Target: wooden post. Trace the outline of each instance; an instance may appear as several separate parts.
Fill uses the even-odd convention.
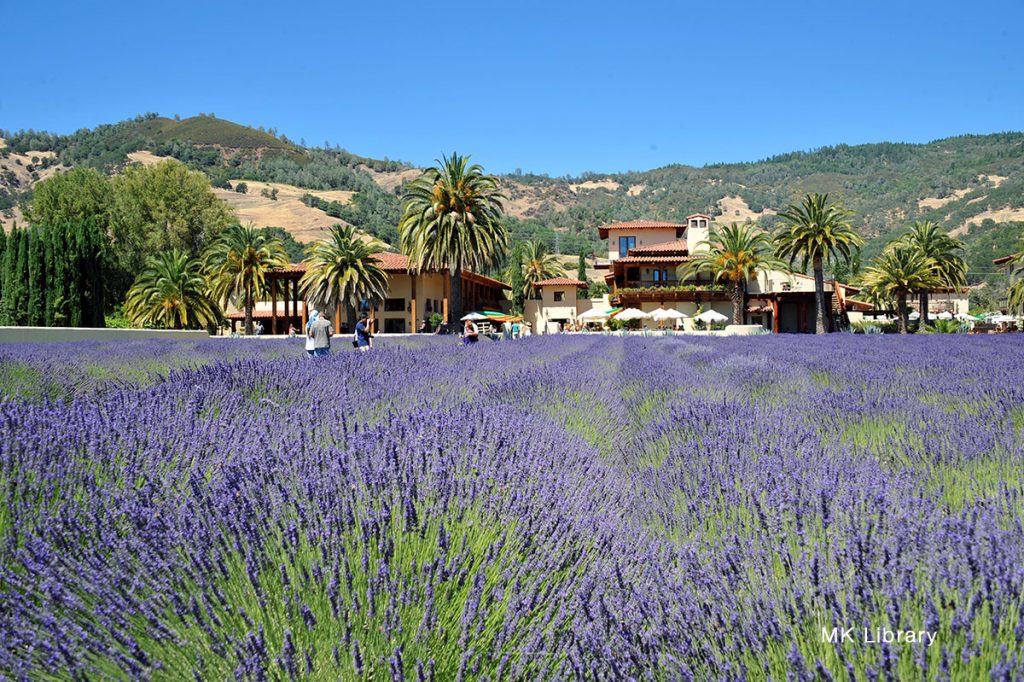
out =
[[[277,278],[272,276],[271,281],[272,315],[272,321],[270,334],[277,334]]]
[[[340,301],[335,303],[334,322],[334,328],[336,332],[340,329],[340,322],[341,306]]]
[[[293,287],[292,291],[293,299],[293,314],[297,319],[299,316],[298,310],[299,288],[299,280],[295,279],[293,282]]]
[[[772,315],[773,313],[772,325],[773,329],[772,330],[774,334],[779,334],[779,302],[777,298],[772,298]]]
[[[284,295],[284,315],[289,326],[292,324],[290,310],[290,279],[284,277],[283,281]]]
[[[416,322],[417,322],[417,312],[416,289],[416,274],[410,274],[411,288],[410,313],[411,314],[410,333],[417,333],[418,329]]]
[[[442,272],[443,284],[442,315],[446,324],[448,322],[449,308],[450,279],[446,272]]]
[[[308,303],[303,296],[302,326],[303,332],[305,332],[305,328],[308,320],[308,316],[309,312],[308,307]]]

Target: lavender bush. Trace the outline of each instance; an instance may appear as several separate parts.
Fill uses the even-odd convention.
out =
[[[1018,679],[1022,677],[1024,351],[1014,338],[843,336],[823,338],[675,338],[555,337],[463,347],[439,337],[312,361],[294,343],[225,341],[5,347],[0,353],[0,675],[10,679],[365,679],[369,680],[756,679]],[[864,642],[863,629],[934,632],[934,642]],[[853,641],[828,641],[831,628],[854,629]]]

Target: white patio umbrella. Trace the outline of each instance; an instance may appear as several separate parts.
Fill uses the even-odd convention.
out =
[[[684,313],[674,309],[668,309],[658,308],[650,313],[651,319],[661,322],[664,321],[671,321],[676,323],[687,317]]]
[[[936,319],[948,320],[954,317],[952,313],[947,311],[943,311],[935,315]]]
[[[728,317],[714,310],[708,310],[694,317],[696,319],[706,323],[719,322],[723,322],[728,320]]]
[[[912,311],[908,316],[909,321],[910,320],[916,320],[920,318],[920,313],[917,311]]]
[[[608,318],[608,314],[596,308],[593,308],[577,315],[577,320],[584,321],[596,321],[603,320]]]
[[[977,318],[973,316],[968,313],[958,313],[954,316],[958,319],[964,321],[977,321]]]
[[[460,318],[462,322],[463,321],[477,321],[488,320],[487,316],[474,312],[472,312]]]
[[[626,321],[645,319],[649,319],[651,315],[635,308],[626,308],[619,312],[615,317],[615,319]]]
[[[659,308],[650,312],[650,318],[657,321],[672,320],[679,319],[685,317],[685,314],[673,309]]]

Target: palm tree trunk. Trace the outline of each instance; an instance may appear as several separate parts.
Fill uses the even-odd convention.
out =
[[[744,322],[744,294],[743,281],[739,281],[734,282],[732,294],[733,316],[733,324],[741,326]]]
[[[456,268],[450,271],[450,296],[448,312],[449,316],[448,322],[454,329],[463,315],[462,304],[462,268]]]
[[[357,311],[355,305],[347,305],[346,308],[347,314],[346,312],[347,333],[354,333],[356,322],[357,324]]]
[[[817,313],[816,318],[816,334],[823,334],[828,331],[827,322],[829,316],[829,312],[826,305],[824,286],[823,263],[821,256],[815,256],[813,260],[813,266],[815,285],[815,292]]]
[[[928,324],[928,302],[929,296],[927,291],[921,291],[919,295],[919,325],[923,326]]]
[[[247,284],[246,288],[244,304],[245,318],[245,334],[250,337],[254,332],[253,323],[253,311],[252,288],[251,284]]]
[[[899,323],[899,334],[908,334],[908,317],[907,296],[906,292],[901,292],[897,294],[897,307]]]

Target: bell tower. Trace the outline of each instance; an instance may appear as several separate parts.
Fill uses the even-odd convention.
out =
[[[687,225],[685,238],[687,242],[688,251],[692,254],[707,251],[707,246],[700,244],[708,239],[711,220],[711,217],[706,214],[694,214],[687,217]]]

